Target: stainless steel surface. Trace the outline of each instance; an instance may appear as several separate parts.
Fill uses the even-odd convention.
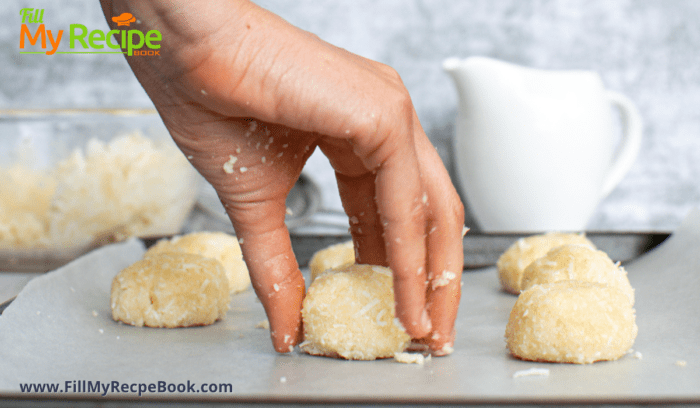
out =
[[[627,262],[634,259],[653,248],[665,240],[670,235],[664,232],[642,233],[632,232],[628,233],[620,232],[590,232],[586,234],[598,248],[606,252],[614,261]],[[464,256],[464,268],[471,269],[495,265],[498,258],[506,249],[520,238],[525,237],[532,234],[487,234],[470,232],[463,238]],[[26,256],[16,258],[4,255],[0,251],[0,271],[45,272],[59,267],[100,245],[94,245],[87,248],[72,252],[58,255],[52,252],[40,251],[26,251]],[[301,266],[306,266],[313,254],[321,248],[346,241],[351,239],[350,234],[324,235],[298,235],[292,234],[292,245],[298,261]],[[150,245],[162,237],[144,238],[146,245]],[[100,244],[110,243],[106,241]]]
[[[286,204],[288,211],[285,217],[285,223],[291,232],[301,227],[318,226],[327,226],[346,231],[348,227],[347,216],[342,212],[323,208],[321,190],[309,175],[302,173],[289,193],[286,200]],[[230,224],[228,216],[215,190],[210,184],[202,181],[197,204],[210,216],[224,224]],[[335,223],[315,221],[314,216],[320,214],[330,214],[339,216]]]
[[[285,222],[288,228],[292,230],[300,226],[307,225],[312,222],[311,217],[318,212],[322,210],[321,205],[321,193],[317,184],[307,175],[302,173],[290,192],[286,200],[286,204],[288,212],[285,218]],[[229,223],[230,221],[226,212],[215,190],[210,184],[203,182],[200,188],[200,193],[198,199],[198,203],[201,208],[205,210],[207,214],[224,223]]]
[[[632,260],[655,247],[665,240],[670,234],[665,232],[652,232],[648,233],[636,232],[587,232],[586,236],[595,244],[597,248],[607,253],[611,259],[624,263]],[[495,265],[500,255],[519,239],[534,234],[508,233],[500,234],[478,233],[469,232],[464,239],[464,267],[470,269]]]
[[[655,247],[666,239],[670,234],[663,232],[648,233],[596,232],[590,232],[585,235],[600,249],[606,252],[614,261],[627,262],[636,258]],[[532,235],[516,233],[497,234],[473,233],[469,232],[463,239],[464,257],[464,268],[469,270],[495,265],[498,257],[520,238]],[[307,266],[312,255],[321,248],[346,241],[350,239],[349,234],[339,235],[292,236],[292,243],[299,265]]]

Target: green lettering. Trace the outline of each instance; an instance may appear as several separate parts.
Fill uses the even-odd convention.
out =
[[[36,23],[43,23],[43,19],[44,9],[38,9],[36,13],[35,12],[34,20],[31,22]]]
[[[141,48],[144,44],[144,37],[142,32],[138,30],[128,30],[128,55],[131,56],[133,55],[133,49],[137,49]],[[134,36],[138,37],[138,43],[134,43]]]
[[[106,43],[109,48],[116,49],[120,49],[119,43],[115,44],[112,42],[113,36],[114,34],[118,35],[120,31],[121,30],[112,30],[107,33],[106,38]]]
[[[104,32],[98,29],[97,29],[95,30],[94,30],[90,33],[88,41],[91,47],[96,49],[100,49],[104,48],[104,45],[95,43],[96,41],[100,41],[101,42],[105,40],[105,36]]]
[[[83,48],[89,48],[85,40],[85,36],[86,36],[88,32],[87,27],[81,24],[72,24],[68,27],[70,28],[69,37],[69,46],[71,49],[75,48],[75,40],[79,41]],[[76,34],[77,29],[83,30],[81,34]]]
[[[20,15],[22,16],[22,20],[21,23],[29,22],[31,23],[32,14],[33,8],[22,8],[20,11]]]
[[[156,41],[161,41],[162,37],[161,33],[157,30],[151,30],[147,32],[146,37],[146,46],[150,49],[160,49],[161,45],[159,44],[153,44],[152,42]]]

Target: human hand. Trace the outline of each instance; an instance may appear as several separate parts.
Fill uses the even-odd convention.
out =
[[[298,29],[248,1],[157,1],[101,0],[108,21],[126,11],[138,17],[141,31],[156,29],[163,33],[160,57],[126,57],[132,69],[157,108],[172,137],[199,172],[215,187],[238,235],[255,290],[269,317],[273,345],[278,352],[287,352],[301,340],[301,304],[304,294],[304,281],[292,251],[289,234],[285,226],[285,200],[311,153],[318,145],[335,169],[343,206],[350,219],[350,230],[356,247],[357,262],[389,266],[393,269],[397,316],[411,336],[427,344],[436,355],[449,353],[454,339],[453,329],[459,302],[463,258],[462,247],[463,207],[437,154],[420,125],[409,96],[396,71],[382,64],[368,60],[321,41],[318,37]]]

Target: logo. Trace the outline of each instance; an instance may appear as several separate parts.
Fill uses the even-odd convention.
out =
[[[138,23],[136,18],[130,13],[123,13],[118,16],[112,17],[112,21],[116,23],[118,27],[128,27],[124,29],[110,30],[106,33],[100,29],[89,30],[84,24],[70,24],[68,28],[68,50],[59,50],[65,30],[61,29],[54,31],[47,29],[44,23],[44,9],[22,8],[19,13],[21,18],[19,46],[21,54],[43,54],[47,55],[62,54],[125,54],[129,56],[151,56],[160,55],[162,36],[158,30],[150,30],[145,33],[140,30],[129,28],[132,23]],[[33,47],[28,51],[28,44]]]
[[[118,24],[118,26],[125,26],[129,27],[131,23],[136,21],[136,19],[132,14],[124,12],[120,16],[112,17],[112,21]]]

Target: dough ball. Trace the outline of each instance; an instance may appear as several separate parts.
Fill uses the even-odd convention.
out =
[[[229,307],[230,295],[227,278],[219,261],[194,254],[170,252],[150,255],[119,272],[112,281],[111,294],[112,319],[136,326],[163,327],[173,328],[213,324],[217,319],[223,319]]]
[[[635,321],[635,312],[627,297],[619,290],[599,283],[572,281],[560,281],[541,285],[536,285],[522,292],[518,298],[511,312],[505,335],[508,348],[513,355],[525,360],[576,363],[581,364],[604,360],[614,360],[620,358],[632,347],[638,331]]]
[[[342,268],[332,269],[320,275],[313,281],[303,302],[302,315],[304,327],[305,340],[300,346],[302,350],[310,354],[358,360],[370,360],[393,357],[395,353],[404,351],[411,341],[410,337],[395,319],[394,304],[393,281],[391,270],[385,267],[353,264]]]
[[[605,252],[582,245],[564,245],[551,250],[544,256],[533,261],[523,272],[521,284],[521,290],[525,290],[535,285],[565,280],[573,280],[602,283],[620,290],[626,295],[632,304],[634,304],[634,291],[627,277],[627,273],[619,264],[615,264]]]
[[[351,265],[355,263],[355,253],[352,240],[347,242],[330,246],[315,253],[311,259],[309,264],[309,268],[311,273],[311,281],[315,280],[317,276],[329,269],[334,268],[338,268]]]
[[[587,245],[593,248],[595,247],[583,234],[565,233],[557,233],[551,232],[543,235],[537,235],[519,239],[504,252],[499,258],[497,262],[498,275],[502,288],[509,293],[519,294],[521,290],[521,280],[524,269],[533,261],[543,256],[551,249],[555,247],[567,244],[576,244]]]
[[[241,248],[236,237],[222,232],[199,232],[175,237],[170,240],[161,240],[149,249],[144,256],[166,252],[183,252],[197,254],[219,261],[223,266],[229,282],[229,288],[233,294],[247,289],[250,285],[250,279],[247,267],[243,259]]]

